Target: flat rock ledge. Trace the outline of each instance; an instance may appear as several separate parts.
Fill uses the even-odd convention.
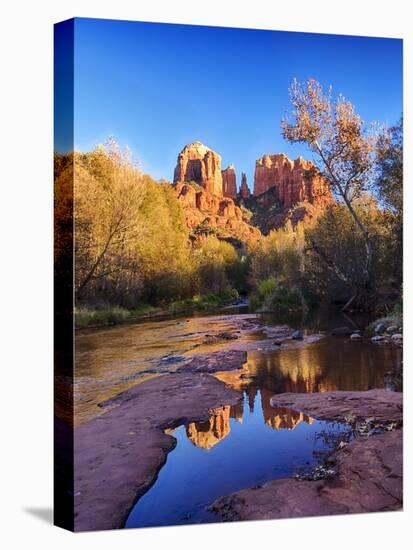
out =
[[[177,367],[176,372],[181,373],[215,373],[223,371],[231,371],[241,369],[247,360],[247,353],[242,350],[226,350],[224,351],[193,355],[182,364]]]
[[[106,413],[75,429],[74,435],[75,455],[75,478],[74,489],[75,511],[75,531],[102,530],[122,527],[135,501],[146,492],[156,479],[158,473],[165,461],[167,453],[175,447],[176,439],[163,431],[191,421],[207,421],[209,409],[236,404],[242,395],[207,373],[171,374],[145,381],[101,405],[111,408]]]
[[[273,396],[270,401],[272,407],[288,407],[318,419],[330,421],[345,421],[350,417],[355,421],[373,418],[377,421],[400,424],[403,418],[403,393],[395,392],[382,389],[364,391],[340,391],[304,394],[294,393],[286,393]]]
[[[291,478],[270,481],[259,487],[247,489],[217,499],[209,509],[220,515],[227,521],[290,518],[352,513],[373,512],[402,509],[403,431],[399,429],[368,437],[359,437],[330,456],[327,461],[336,468],[337,474],[334,478],[316,481],[304,481]],[[342,421],[347,416],[363,421],[372,418],[385,424],[394,423],[402,425],[402,394],[383,390],[371,390],[364,392],[332,392],[308,394],[283,394],[274,396],[271,400],[271,405],[275,407],[289,407],[321,420]]]
[[[211,505],[210,510],[220,515],[224,521],[275,519],[397,510],[402,509],[402,429],[364,439],[357,439],[330,457],[330,462],[335,463],[339,474],[333,479],[317,481],[300,481],[292,478],[270,481],[259,487],[243,490],[218,499]]]

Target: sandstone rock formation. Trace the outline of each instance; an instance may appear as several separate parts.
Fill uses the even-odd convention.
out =
[[[326,204],[331,201],[331,193],[328,185],[311,161],[307,161],[300,157],[293,161],[283,154],[277,154],[275,155],[265,155],[256,161],[254,180],[254,195],[258,197],[273,189],[274,196],[261,197],[261,203],[264,204],[269,201],[270,205],[274,200],[280,203],[283,207],[287,209],[300,202],[306,201],[310,203]]]
[[[185,146],[179,155],[174,175],[174,182],[177,195],[185,210],[188,227],[193,231],[202,225],[204,229],[208,227],[214,230],[224,231],[225,235],[246,240],[251,236],[259,237],[260,231],[252,226],[247,218],[243,219],[239,206],[245,204],[253,213],[254,224],[266,233],[272,229],[282,227],[289,221],[295,226],[298,222],[318,216],[333,199],[329,186],[313,163],[300,157],[293,161],[284,154],[265,155],[256,161],[254,180],[254,194],[252,195],[247,183],[246,173],[242,173],[240,190],[237,194],[236,171],[232,164],[221,172],[221,156],[200,142],[194,142]]]
[[[185,146],[178,156],[177,163],[174,174],[174,183],[181,183],[194,181],[210,193],[220,197],[223,195],[221,168],[221,156],[200,142],[198,141]]]
[[[248,220],[244,219],[242,211],[230,197],[223,198],[209,192],[201,188],[196,189],[193,185],[186,183],[176,183],[174,187],[179,201],[183,206],[187,225],[190,230],[202,230],[212,229],[216,231],[223,237],[233,237],[243,241],[258,238],[261,234],[258,228],[254,227],[248,223]]]
[[[240,193],[240,197],[243,199],[247,199],[250,197],[251,193],[247,183],[246,173],[242,173],[241,182]]]
[[[226,197],[230,198],[235,199],[237,195],[236,174],[234,164],[230,164],[225,170],[222,170],[223,194]]]

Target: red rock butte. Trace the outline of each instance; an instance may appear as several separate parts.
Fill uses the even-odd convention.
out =
[[[194,181],[210,193],[219,197],[223,197],[223,186],[221,170],[221,156],[200,142],[197,141],[185,146],[178,156],[177,163],[174,174],[174,183],[181,183]]]
[[[241,182],[240,193],[240,197],[244,199],[248,199],[250,196],[251,195],[249,187],[248,187],[246,175],[245,173],[242,173]]]
[[[250,218],[239,208],[246,204],[251,211],[260,210],[260,218],[255,222],[264,231],[282,227],[289,221],[295,226],[298,222],[315,217],[333,200],[329,185],[313,163],[300,157],[293,161],[284,154],[264,155],[256,161],[254,180],[254,193],[249,190],[245,173],[242,173],[239,193],[237,187],[236,171],[233,163],[221,171],[221,156],[201,142],[197,141],[185,146],[179,154],[174,174],[174,187],[178,197],[184,208],[188,227],[193,230],[202,225],[247,238],[258,236],[259,230],[250,224]],[[279,206],[276,212],[271,209],[275,205]]]
[[[292,161],[283,153],[272,155],[264,155],[256,161],[254,180],[254,196],[259,197],[271,189],[275,192],[275,197],[268,199],[272,202],[275,200],[284,206],[284,208],[289,208],[298,203],[305,201],[312,203],[330,202],[331,198],[331,193],[327,183],[313,163],[300,157]],[[263,196],[261,203],[266,204],[265,198]]]
[[[237,195],[236,174],[234,164],[230,164],[226,169],[222,170],[223,190],[223,196],[235,199]]]

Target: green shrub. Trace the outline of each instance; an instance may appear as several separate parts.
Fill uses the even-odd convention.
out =
[[[275,277],[269,277],[258,283],[256,292],[250,298],[250,302],[252,309],[263,311],[281,311],[285,312],[298,311],[302,311],[307,309],[302,293],[298,288],[294,287],[290,288],[284,285],[279,283]]]

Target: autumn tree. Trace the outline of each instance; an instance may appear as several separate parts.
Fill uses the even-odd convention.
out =
[[[392,277],[395,283],[401,286],[403,266],[403,232],[403,120],[401,119],[396,125],[381,133],[377,142],[377,168],[376,189],[377,194],[380,201],[391,213],[390,222],[393,234],[393,238],[389,243],[389,249],[393,256],[393,270]]]
[[[362,239],[364,246],[364,259],[362,271],[363,275],[359,285],[354,288],[346,307],[362,292],[368,292],[370,285],[370,272],[373,253],[373,245],[372,238],[354,206],[354,201],[358,199],[371,183],[373,172],[376,134],[368,131],[364,122],[356,112],[354,106],[341,95],[337,99],[333,100],[331,87],[326,95],[318,81],[311,79],[302,84],[294,80],[290,88],[290,99],[293,107],[292,120],[285,118],[281,124],[284,137],[291,143],[305,143],[315,155],[318,166],[334,194],[346,207]]]
[[[136,167],[132,166],[128,155],[121,152],[114,143],[110,143],[105,147],[100,147],[89,154],[76,154],[74,160],[74,200],[75,254],[75,292],[77,300],[81,300],[88,287],[93,283],[111,280],[116,285],[118,275],[123,272],[137,273],[136,260],[130,252],[139,237],[140,227],[138,221],[138,215],[143,196],[142,176]]]
[[[346,301],[353,291],[364,278],[364,241],[360,232],[354,230],[354,221],[349,211],[343,203],[336,202],[328,206],[305,230],[306,245],[304,277],[304,287],[320,301]],[[394,292],[391,282],[394,258],[389,245],[392,239],[391,214],[388,210],[379,208],[377,202],[370,194],[365,193],[353,202],[353,207],[364,226],[375,242],[371,266],[370,283],[371,289],[368,302],[365,296],[361,296],[362,300],[357,305],[363,308],[375,308],[385,304]]]
[[[400,120],[396,125],[381,133],[377,141],[377,166],[378,170],[376,183],[380,198],[390,210],[392,210],[397,216],[401,216],[403,204],[403,120]]]

